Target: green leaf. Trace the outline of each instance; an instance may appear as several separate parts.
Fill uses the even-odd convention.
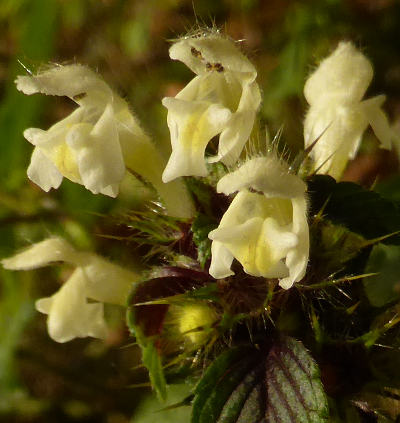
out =
[[[361,235],[367,239],[373,239],[392,234],[400,230],[400,210],[394,203],[375,192],[366,189],[354,183],[348,182],[343,182],[337,183],[332,177],[325,175],[316,175],[308,181],[308,190],[311,200],[310,215],[317,215],[322,209],[324,218],[325,217],[334,223],[342,225],[346,227],[353,232]],[[383,242],[390,244],[400,244],[400,236],[396,235],[389,238]]]
[[[393,388],[372,389],[369,391],[361,392],[353,402],[357,406],[368,412],[371,415],[378,416],[378,423],[384,423],[397,422],[400,415],[400,390]]]
[[[242,368],[237,369],[236,364],[240,363],[240,359],[253,351],[252,347],[238,347],[233,349],[227,350],[222,353],[207,370],[205,374],[196,387],[192,413],[192,423],[198,423],[207,419],[213,405],[215,409],[214,414],[222,409],[223,403],[227,398],[223,397],[222,393],[219,389],[220,381],[224,382],[229,376],[231,379],[233,374],[242,374]],[[209,418],[210,423],[217,420]],[[215,404],[219,397],[219,404]],[[251,361],[248,365],[251,366]]]
[[[161,351],[158,347],[158,341],[156,336],[161,330],[165,315],[168,309],[168,305],[160,304],[156,305],[142,306],[137,306],[129,308],[127,314],[127,323],[133,334],[134,334],[142,352],[142,360],[143,364],[148,370],[151,384],[157,395],[160,400],[164,400],[166,396],[166,383],[162,365]]]
[[[267,419],[269,423],[291,422],[296,423],[318,423],[327,421],[329,415],[327,399],[322,386],[319,369],[316,363],[300,341],[288,337],[273,345],[268,355],[267,362],[267,392],[268,396]]]
[[[143,345],[142,343],[142,361],[148,370],[151,384],[160,399],[163,400],[166,398],[166,384],[165,377],[163,371],[161,357],[157,348],[155,342],[147,342]]]
[[[348,230],[345,226],[334,224],[328,220],[321,220],[317,224],[311,225],[310,229],[311,251],[310,255],[313,261],[313,275],[317,280],[333,273],[342,268],[344,264],[355,258],[367,246],[367,242],[363,237]]]
[[[271,423],[322,423],[327,422],[328,414],[328,406],[327,399],[322,386],[319,369],[312,357],[301,342],[289,337],[283,337],[275,341],[269,349],[258,349],[254,347],[239,347],[226,351],[220,355],[208,369],[196,388],[191,423],[197,423]]]
[[[397,204],[400,204],[400,175],[395,175],[390,178],[386,180],[379,182],[376,186],[374,190],[380,194],[383,197],[392,201]]]
[[[370,255],[366,268],[366,273],[377,273],[379,274],[364,279],[364,289],[370,303],[377,308],[385,305],[400,298],[400,246],[378,244],[374,246]]]

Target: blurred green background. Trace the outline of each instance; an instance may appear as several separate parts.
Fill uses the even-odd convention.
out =
[[[133,207],[136,197],[127,193],[117,200],[93,195],[82,187],[64,180],[61,189],[47,194],[28,181],[26,174],[32,148],[21,134],[26,127],[46,128],[72,111],[73,105],[66,99],[23,95],[16,90],[13,82],[16,76],[25,72],[20,62],[33,71],[46,62],[66,63],[79,62],[98,70],[108,83],[127,99],[148,132],[162,149],[169,146],[165,109],[160,104],[161,97],[173,95],[193,77],[182,63],[169,61],[167,41],[198,25],[217,25],[234,38],[242,41],[243,49],[256,64],[264,97],[260,116],[272,136],[283,126],[282,140],[295,150],[302,145],[302,123],[306,108],[302,90],[306,77],[319,61],[333,49],[339,40],[350,39],[369,56],[375,66],[375,77],[367,95],[388,94],[385,109],[394,125],[400,126],[400,48],[400,3],[395,0],[219,0],[0,0],[0,257],[9,256],[17,249],[52,234],[60,234],[81,248],[90,248],[131,265],[133,255],[96,236],[104,222],[102,215]],[[150,398],[148,387],[128,387],[140,383],[146,384],[146,375],[141,369],[133,370],[140,356],[122,324],[123,310],[109,310],[110,321],[114,323],[112,335],[105,344],[92,340],[77,340],[64,344],[56,344],[47,337],[44,316],[34,311],[34,299],[52,294],[59,286],[57,281],[65,275],[57,268],[24,273],[0,270],[0,422],[102,422],[113,423],[187,420],[187,410],[182,410],[182,416],[153,414],[153,410],[163,407]],[[396,179],[398,163],[397,152],[380,152],[372,134],[368,132],[361,155],[350,167],[345,178],[370,184],[377,178],[392,178],[386,193],[388,197],[400,198],[400,180]],[[184,385],[174,391],[172,398],[181,398],[187,389]],[[131,191],[145,189],[137,184]]]

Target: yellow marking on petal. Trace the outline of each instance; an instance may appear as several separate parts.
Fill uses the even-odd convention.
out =
[[[63,175],[69,179],[74,182],[81,183],[81,180],[77,163],[77,160],[74,154],[70,148],[67,144],[63,143],[51,149],[50,155],[48,152],[49,157],[54,163],[58,169]]]

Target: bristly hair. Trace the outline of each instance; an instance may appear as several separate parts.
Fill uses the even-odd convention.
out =
[[[215,20],[212,20],[211,27],[204,22],[200,23],[196,16],[196,23],[190,27],[185,28],[185,35],[181,35],[174,38],[167,39],[167,41],[173,43],[178,41],[182,39],[200,38],[212,35],[217,35],[226,38],[231,39],[228,35],[217,26]]]
[[[170,43],[175,43],[181,40],[196,39],[211,36],[217,36],[229,40],[237,46],[241,53],[247,57],[246,51],[243,51],[242,46],[244,39],[236,40],[229,36],[225,24],[225,28],[221,28],[216,24],[215,19],[210,17],[210,25],[204,22],[199,22],[196,15],[196,23],[190,27],[185,28],[185,32],[184,35],[178,35],[178,34],[174,37],[165,40]]]
[[[259,134],[253,135],[251,141],[246,143],[244,157],[240,157],[235,164],[228,166],[228,171],[232,172],[238,169],[248,161],[255,158],[273,156],[290,172],[290,167],[288,162],[289,150],[286,144],[280,139],[282,138],[283,126],[277,132],[271,141],[267,128],[265,128],[265,142],[262,142]]]

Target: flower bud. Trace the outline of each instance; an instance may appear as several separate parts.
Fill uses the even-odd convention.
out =
[[[203,345],[209,338],[211,325],[217,320],[217,314],[215,310],[204,302],[200,303],[189,303],[178,307],[179,311],[177,311],[178,323],[178,329],[181,334],[195,345]]]

